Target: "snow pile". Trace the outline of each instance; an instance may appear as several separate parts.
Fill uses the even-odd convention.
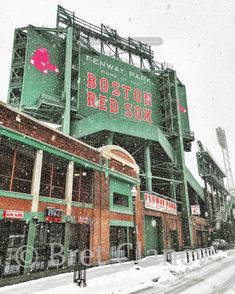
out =
[[[148,257],[140,260],[138,265],[133,265],[133,261],[126,264],[120,264],[109,266],[102,266],[98,268],[93,268],[87,271],[87,288],[79,288],[76,284],[72,282],[72,274],[70,273],[64,274],[35,281],[32,281],[18,285],[18,293],[43,294],[61,294],[68,293],[73,294],[77,293],[88,294],[123,294],[132,293],[160,284],[166,285],[175,280],[181,275],[185,273],[202,267],[205,265],[227,256],[225,252],[220,252],[216,255],[211,256],[203,259],[198,259],[191,263],[186,263],[185,251],[178,254],[182,257],[175,260],[173,265],[165,262],[161,262],[160,264],[152,265],[154,257]],[[1,288],[0,293],[16,293],[14,292],[8,292],[5,290],[16,289],[17,285]],[[107,269],[112,272],[107,274]],[[19,291],[21,286],[23,291]],[[62,285],[63,278],[65,282]],[[45,284],[49,286],[45,288]],[[162,259],[159,255],[160,260],[162,261]],[[29,289],[33,289],[30,292]]]

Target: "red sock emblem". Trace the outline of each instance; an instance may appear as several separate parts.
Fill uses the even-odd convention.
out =
[[[38,48],[34,53],[31,59],[30,58],[30,63],[34,66],[41,72],[45,74],[46,74],[50,71],[55,71],[53,72],[59,73],[59,72],[58,68],[54,65],[50,63],[50,57],[47,48]]]

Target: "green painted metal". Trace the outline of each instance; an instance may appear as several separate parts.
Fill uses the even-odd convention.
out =
[[[190,131],[188,113],[187,105],[187,101],[185,87],[177,78],[175,84],[171,76],[172,70],[167,69],[161,72],[160,77],[160,94],[161,100],[160,98],[161,114],[161,127],[164,132],[168,137],[173,138],[178,136],[178,129],[179,127],[177,123],[178,119],[180,119],[181,125],[181,132],[183,137],[184,149],[186,151],[191,151],[191,143],[194,139],[194,134]],[[177,100],[174,94],[175,90],[174,88],[177,88]],[[178,109],[180,112],[179,118],[177,113]]]
[[[110,226],[117,226],[130,227],[134,227],[134,223],[130,221],[113,220],[112,220],[109,221]]]
[[[32,201],[33,195],[29,194],[27,194],[11,191],[0,190],[0,197],[3,197],[20,199]],[[46,197],[44,196],[40,196],[39,200],[40,202],[49,203],[55,203],[65,205],[67,204],[67,201],[65,200],[53,198]],[[85,203],[78,202],[72,201],[72,206],[86,208],[93,208],[93,204]]]
[[[140,66],[145,69],[145,61],[147,61],[152,69],[159,69],[158,65],[153,61],[153,52],[148,44],[143,43],[138,40],[135,40],[131,38],[124,38],[118,35],[116,30],[102,24],[101,23],[101,27],[94,25],[75,16],[75,13],[68,10],[59,5],[58,4],[57,19],[57,28],[60,29],[61,27],[72,26],[74,27],[75,35],[78,39],[82,34],[83,40],[82,44],[97,54],[99,54],[97,46],[92,46],[91,42],[91,38],[93,38],[100,41],[100,52],[105,53],[105,46],[109,48],[111,44],[114,48],[112,50],[114,54],[114,58],[121,59],[121,54],[125,52],[125,53],[129,55],[129,63],[133,65],[132,55],[139,58]],[[109,51],[106,53],[108,56]]]
[[[113,143],[114,133],[113,132],[109,132],[106,140],[106,145],[112,145]]]
[[[95,170],[99,170],[100,166],[99,165],[79,157],[71,154],[60,149],[54,147],[46,143],[37,140],[33,138],[20,133],[14,131],[8,128],[3,127],[5,126],[0,126],[0,135],[2,135],[15,140],[19,142],[27,145],[33,147],[31,148],[40,149],[56,156],[60,157],[64,159],[71,160],[86,167],[91,168]]]
[[[30,194],[26,194],[12,191],[8,191],[2,190],[0,188],[0,197],[18,198],[19,199],[29,200],[31,201],[33,197],[34,196]]]
[[[192,226],[189,208],[188,183],[203,200],[204,198],[201,187],[193,177],[185,165],[184,152],[190,150],[191,142],[194,138],[189,125],[185,86],[177,79],[175,71],[167,69],[156,72],[151,49],[136,43],[131,39],[127,41],[117,36],[117,32],[104,26],[99,28],[80,20],[60,6],[58,10],[57,27],[61,22],[65,28],[63,32],[67,37],[66,41],[46,28],[35,28],[31,26],[17,31],[15,35],[14,50],[18,50],[19,43],[26,50],[20,65],[23,70],[22,76],[17,76],[16,60],[12,60],[12,69],[9,93],[14,96],[18,90],[22,89],[20,104],[25,111],[38,118],[50,121],[52,116],[58,122],[64,112],[63,127],[63,132],[79,139],[86,139],[86,136],[109,132],[107,136],[101,144],[113,144],[113,138],[115,133],[127,138],[131,136],[137,139],[137,149],[147,142],[153,146],[162,147],[164,155],[167,155],[171,162],[180,166],[177,172],[169,170],[169,175],[174,183],[171,188],[171,196],[176,199],[176,184],[180,186],[180,194],[183,208],[182,215],[185,240],[187,246],[192,245]],[[104,172],[106,177],[110,175],[114,181],[124,182],[128,185],[139,183],[139,179],[129,177],[108,168],[107,161],[105,167],[80,158],[28,137],[11,131],[0,125],[0,134],[7,136],[20,142],[45,151],[65,159],[72,160],[82,165]],[[41,47],[46,47],[49,51],[52,63],[59,67],[60,74],[50,72],[45,76],[29,63],[30,58],[35,50]],[[162,180],[158,174],[151,174],[151,164],[157,161],[147,145],[144,154],[145,159],[140,159],[145,171],[147,190],[152,190],[152,178]],[[150,70],[144,70],[120,61],[119,48],[129,54],[129,63],[132,63],[132,54],[137,54],[144,68],[143,59],[148,59],[150,66]],[[115,59],[99,53],[90,44],[90,35],[101,40],[101,49],[109,42],[115,46]],[[144,122],[143,115],[145,111],[150,111],[153,122],[148,121]],[[152,93],[152,103],[144,101],[144,92]],[[95,101],[87,100],[89,91]],[[125,213],[123,209],[116,208],[117,212]],[[93,77],[92,83],[88,83],[88,77]],[[120,184],[121,190],[125,190],[124,185]],[[78,41],[73,41],[73,33]],[[81,39],[80,32],[86,37]],[[132,112],[135,106],[137,112]],[[114,189],[119,189],[115,183]],[[129,117],[124,116],[131,112]],[[130,107],[128,112],[126,106]],[[15,80],[19,84],[14,84]],[[16,92],[14,87],[18,87]],[[132,213],[131,209],[128,213]]]
[[[64,240],[64,260],[65,266],[68,266],[69,251],[69,247],[71,236],[71,227],[70,223],[65,223],[65,227]]]
[[[72,68],[72,54],[73,34],[73,29],[74,28],[71,27],[67,28],[66,44],[65,65],[64,86],[65,103],[65,107],[63,119],[62,130],[64,134],[69,135],[70,133],[70,122],[71,102],[71,82],[72,72],[71,74]]]
[[[28,221],[30,221],[32,217],[36,215],[35,213],[28,212],[24,212],[24,216],[23,220]],[[0,219],[3,219],[3,211],[5,210],[1,209],[0,210]]]
[[[63,205],[67,205],[67,201],[64,199],[59,199],[53,198],[42,196],[40,196],[39,200],[41,201],[39,202],[50,203],[58,203]],[[85,208],[93,208],[93,204],[77,202],[73,201],[71,202],[72,206],[73,206]]]
[[[150,148],[151,148],[150,144],[148,144],[145,146],[144,153],[144,160],[145,172],[146,188],[148,191],[152,191],[152,179],[151,162],[151,152]]]
[[[133,205],[132,198],[131,194],[132,184],[127,182],[128,181],[122,181],[116,178],[110,177],[110,210],[116,212],[127,214],[133,214]],[[128,196],[128,207],[124,206],[116,205],[113,204],[113,193],[115,192],[124,195]]]
[[[29,229],[27,243],[27,248],[25,258],[24,270],[24,274],[28,274],[31,272],[31,268],[32,264],[33,254],[35,254],[34,250],[34,246],[36,233],[36,222],[32,220],[30,220],[29,225]]]
[[[153,78],[147,75],[138,68],[102,54],[98,55],[91,51],[90,52],[86,49],[82,49],[80,59],[80,78],[79,101],[79,107],[78,112],[80,116],[87,117],[102,112],[105,114],[112,113],[113,116],[121,118],[127,116],[129,120],[139,121],[138,123],[144,122],[145,110],[150,110],[153,123],[159,124],[160,120],[160,114],[157,107],[153,107],[159,104],[159,95],[157,90],[159,86],[158,77]],[[94,103],[89,103],[89,92],[96,96]],[[144,98],[148,94],[151,96],[150,101]],[[151,123],[149,119],[146,119],[147,123]]]
[[[182,130],[181,123],[181,116],[179,106],[179,97],[177,83],[177,79],[176,72],[172,70],[168,70],[168,74],[171,87],[171,99],[174,106],[172,109],[173,113],[173,117],[176,117],[173,122],[173,127],[174,131],[178,135],[174,137],[175,155],[175,162],[181,165],[181,172],[180,179],[183,183],[179,185],[180,194],[182,205],[182,217],[183,231],[185,246],[193,246],[192,226],[192,222],[190,210],[188,190],[186,172],[184,152],[184,146]]]
[[[74,206],[84,208],[88,208],[92,209],[93,208],[93,204],[85,203],[78,202],[72,201],[71,204],[72,202],[72,206]]]
[[[41,31],[37,29],[32,26],[28,26],[27,35],[27,40],[25,60],[24,71],[24,77],[22,91],[22,97],[21,102],[22,108],[35,106],[41,94],[46,94],[50,96],[56,97],[60,97],[63,90],[63,84],[64,58],[65,54],[64,41],[56,35],[43,30]],[[59,74],[58,74],[49,70],[48,74],[44,74],[38,70],[31,63],[30,65],[30,60],[33,54],[38,48],[44,48],[48,49],[49,54],[51,63],[56,65],[59,69]]]
[[[200,151],[196,153],[197,158],[198,170],[199,174],[202,179],[206,179],[207,183],[218,189],[223,192],[228,193],[225,188],[223,178],[225,177],[225,173],[223,171],[209,152],[208,150],[204,149],[204,148],[200,141],[199,140]]]
[[[144,228],[145,248],[145,255],[149,255],[162,254],[163,244],[162,238],[163,240],[162,225],[162,219],[160,218],[145,215],[144,222]]]
[[[205,201],[205,197],[204,195],[203,188],[201,186],[194,177],[188,168],[186,166],[185,172],[186,170],[186,178],[188,183],[193,189],[202,200]]]
[[[179,98],[180,108],[180,115],[182,132],[183,138],[190,139],[195,139],[190,137],[191,133],[190,128],[188,111],[187,102],[186,89],[184,85],[180,82],[178,81],[177,85]]]
[[[69,153],[53,147],[45,143],[43,143],[33,138],[24,135],[7,128],[0,126],[0,135],[2,135],[15,140],[26,145],[28,145],[36,149],[40,149],[45,151],[49,153],[67,160],[76,162],[77,163],[88,168],[92,168],[92,169],[100,171],[100,168],[104,166],[96,164],[76,156],[69,154]],[[108,174],[118,179],[124,180],[134,184],[138,184],[139,180],[123,174],[117,171],[115,171],[109,168],[110,169],[107,169]]]
[[[120,134],[141,138],[145,140],[154,141],[159,143],[168,156],[172,161],[174,160],[173,149],[170,143],[158,126],[154,125],[146,124],[140,124],[126,119],[118,118],[112,116],[107,114],[99,113],[84,119],[78,121],[74,119],[71,123],[71,135],[79,139],[89,135],[94,134],[106,130],[117,133],[122,133]]]
[[[137,185],[141,182],[140,181],[138,178],[134,178],[123,174],[121,172],[113,171],[113,170],[109,168],[107,171],[107,176],[109,175],[113,177],[114,178],[127,182],[130,184]]]

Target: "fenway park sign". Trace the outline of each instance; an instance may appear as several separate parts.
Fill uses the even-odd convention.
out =
[[[150,194],[146,193],[144,195],[145,204],[145,208],[158,211],[176,215],[177,213],[177,205],[173,202],[162,198],[158,196],[154,196]]]

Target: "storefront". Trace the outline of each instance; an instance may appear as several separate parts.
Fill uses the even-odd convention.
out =
[[[126,260],[130,260],[134,258],[134,250],[133,243],[134,235],[134,231],[133,227],[117,226],[110,226],[110,260],[119,259]]]
[[[69,246],[70,254],[69,261],[69,265],[75,264],[82,261],[80,259],[86,256],[88,257],[85,260],[86,263],[91,263],[91,261],[89,257],[90,256],[88,251],[90,248],[90,225],[86,223],[81,223],[79,224],[72,224],[71,223],[69,241],[70,239]]]
[[[37,257],[35,254],[32,264],[33,265],[32,269],[33,271],[50,269],[62,267],[63,263],[61,257],[58,253],[60,253],[64,245],[64,241],[65,225],[61,223],[49,223],[43,222],[36,225],[36,231],[35,242],[34,247],[37,253]],[[53,259],[51,256],[52,252],[54,253]]]
[[[25,259],[21,257],[21,253],[22,255],[25,248],[24,246],[27,244],[28,230],[28,225],[26,221],[20,220],[7,219],[7,216],[5,220],[0,220],[0,277],[14,275],[22,274],[24,270],[24,265],[21,261]],[[6,212],[5,213],[6,216]]]
[[[166,198],[159,194],[153,193],[142,192],[142,198],[144,201],[144,230],[145,250],[145,254],[147,255],[162,254],[163,249],[172,249],[177,251],[183,246],[182,241],[182,232],[180,215],[177,215],[177,205],[173,199]]]

